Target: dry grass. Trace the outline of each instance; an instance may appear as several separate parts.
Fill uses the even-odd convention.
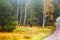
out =
[[[20,27],[16,28],[13,32],[10,33],[6,32],[0,32],[0,40],[44,40],[42,39],[46,37],[46,36],[51,34],[55,29],[55,27],[51,26],[53,27],[50,27],[48,26],[44,28],[44,31],[43,28],[35,26],[31,28],[32,27],[27,26],[29,27]]]

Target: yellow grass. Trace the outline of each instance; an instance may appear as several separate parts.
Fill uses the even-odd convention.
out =
[[[32,27],[27,26],[29,27],[20,27],[16,28],[13,32],[10,33],[6,32],[0,32],[0,40],[44,40],[42,39],[46,37],[46,36],[51,34],[55,29],[55,27],[48,27],[48,26],[44,28],[44,31],[43,28],[35,26],[31,28]]]

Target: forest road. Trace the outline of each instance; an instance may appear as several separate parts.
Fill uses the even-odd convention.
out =
[[[60,40],[60,25],[56,25],[56,29],[55,32],[43,40]]]

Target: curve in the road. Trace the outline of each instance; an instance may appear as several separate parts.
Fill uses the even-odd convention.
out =
[[[54,33],[43,40],[60,40],[60,18],[59,16],[56,20],[56,29]]]

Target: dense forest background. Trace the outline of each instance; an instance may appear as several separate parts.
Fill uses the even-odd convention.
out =
[[[3,0],[4,1],[0,0],[1,3],[0,4],[2,3],[2,5],[10,5],[7,8],[11,8],[7,10],[12,10],[9,12],[10,14],[9,15],[11,14],[12,17],[11,18],[18,23],[18,25],[24,25],[24,18],[25,18],[25,16],[26,16],[25,25],[29,25],[30,20],[32,22],[33,25],[38,25],[39,26],[39,25],[42,26],[43,23],[43,11],[44,9],[43,8],[44,8],[44,6],[42,0],[32,0],[31,3],[27,6],[27,12],[26,12],[26,15],[25,15],[25,10],[26,10],[26,4],[28,4],[28,2],[29,0],[20,0],[18,1],[18,0]],[[55,21],[57,17],[60,16],[60,8],[59,8],[60,6],[59,6],[59,3],[58,0],[54,0],[50,4],[48,0],[47,3],[48,4],[47,6],[45,6],[46,7],[48,6],[48,8],[46,8],[46,10],[51,10],[46,12],[45,16],[46,15],[46,22],[45,25],[54,25]],[[2,9],[1,11],[3,11],[3,10],[5,11],[3,8],[1,8]],[[8,17],[6,14],[4,14],[5,12],[3,14],[6,15]],[[49,5],[51,5],[50,7]],[[12,6],[10,7],[10,6]],[[1,6],[1,5],[0,5]],[[8,12],[8,11],[7,12]]]

